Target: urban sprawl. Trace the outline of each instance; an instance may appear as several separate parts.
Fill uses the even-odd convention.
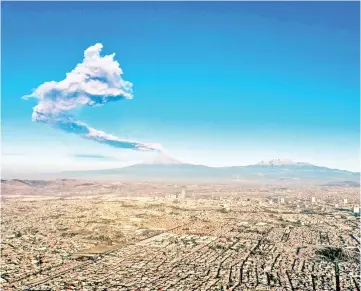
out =
[[[238,185],[150,183],[121,183],[63,180],[44,182],[14,180],[2,181],[1,226],[1,290],[330,290],[360,290],[360,258],[359,187],[311,187],[307,188],[271,187],[244,188]]]

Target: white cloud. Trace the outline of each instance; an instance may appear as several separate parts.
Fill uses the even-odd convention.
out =
[[[98,43],[85,50],[83,62],[78,64],[71,72],[66,74],[66,78],[60,82],[52,81],[43,83],[30,94],[22,97],[23,99],[34,98],[38,99],[38,104],[34,107],[32,117],[33,121],[44,123],[67,132],[77,134],[84,138],[115,147],[142,150],[162,150],[161,145],[144,143],[124,140],[95,129],[75,119],[70,112],[74,108],[86,105],[89,106],[101,106],[110,101],[116,101],[133,98],[132,83],[122,79],[123,72],[116,60],[114,60],[115,54],[101,56],[102,44]]]

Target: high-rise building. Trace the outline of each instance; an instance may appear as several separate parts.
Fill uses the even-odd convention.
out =
[[[315,197],[311,197],[311,203],[316,203],[316,198]]]
[[[185,191],[183,188],[180,195],[179,194],[179,199],[185,199],[186,197]]]
[[[343,198],[343,203],[346,204],[348,203],[348,201],[346,197],[344,200]]]

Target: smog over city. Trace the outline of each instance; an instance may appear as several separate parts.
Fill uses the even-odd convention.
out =
[[[286,2],[206,2],[95,2],[27,2],[2,2],[1,193],[1,235],[0,290],[155,290],[278,290],[327,291],[360,290],[360,2]]]

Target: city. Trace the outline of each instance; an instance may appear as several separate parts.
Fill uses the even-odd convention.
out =
[[[360,290],[360,272],[359,188],[320,187],[298,188],[276,188],[272,187],[244,188],[234,185],[201,184],[121,183],[99,183],[64,179],[45,183],[42,187],[28,187],[31,181],[12,180],[2,181],[2,276],[2,290],[219,290]]]

